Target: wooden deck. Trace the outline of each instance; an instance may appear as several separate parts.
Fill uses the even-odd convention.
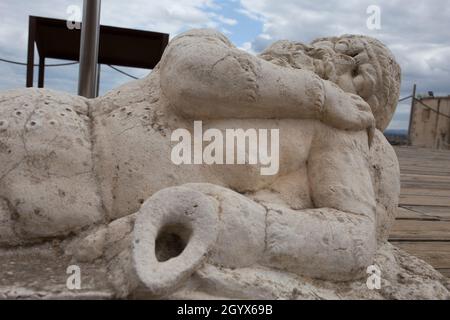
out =
[[[394,147],[399,158],[401,173],[401,193],[397,219],[390,236],[390,241],[397,246],[414,255],[426,261],[450,279],[450,151],[427,149],[422,149],[411,147]]]

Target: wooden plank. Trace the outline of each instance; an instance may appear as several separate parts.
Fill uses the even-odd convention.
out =
[[[404,158],[400,155],[401,162],[399,162],[400,166],[409,167],[417,166],[418,167],[429,168],[433,169],[434,168],[442,168],[448,171],[449,167],[448,168],[449,161],[450,163],[449,159],[444,160],[442,159],[424,159],[416,158],[413,156],[408,156],[408,158]]]
[[[421,189],[421,188],[425,190],[444,190],[448,192],[450,195],[450,183],[432,182],[428,182],[424,181],[420,182],[414,182],[401,180],[401,188],[404,189]]]
[[[449,160],[450,158],[450,153],[445,151],[443,152],[439,151],[439,153],[429,154],[429,150],[425,149],[425,151],[408,152],[398,152],[397,155],[402,158],[409,161],[420,160],[435,161],[433,160],[445,162]]]
[[[403,206],[410,205],[415,205],[436,206],[449,206],[450,208],[450,197],[440,196],[417,195],[405,195],[401,194],[400,197],[399,201],[399,205]]]
[[[397,151],[395,152],[411,152],[415,153],[418,151],[427,152],[425,153],[432,154],[443,154],[448,153],[450,156],[450,151],[447,150],[437,149],[424,148],[409,146],[397,146],[393,148]]]
[[[442,268],[446,268],[450,269],[450,242],[401,242],[391,241],[391,243],[398,247],[415,256],[425,261],[437,269]]]
[[[391,231],[390,241],[413,241],[417,240],[440,241],[450,241],[450,221],[438,221],[416,220],[396,220]]]
[[[450,172],[443,172],[445,171],[438,169],[440,168],[435,169],[431,169],[414,167],[400,167],[400,169],[401,173],[406,174],[428,175],[434,175],[439,176],[446,177],[450,176]]]
[[[427,216],[427,215],[420,211],[414,211],[407,208],[399,207],[397,210],[396,215],[396,219],[400,219],[405,220],[405,219],[414,220],[424,220],[431,219],[431,217]]]
[[[403,166],[401,165],[399,170],[403,173],[416,173],[424,175],[431,175],[446,176],[450,176],[450,170],[438,167],[427,167],[414,165],[408,166]]]
[[[400,168],[401,172],[404,173],[413,174],[430,175],[434,175],[441,176],[445,177],[450,175],[450,174],[446,172],[442,172],[439,170],[428,170],[413,168]]]
[[[400,179],[402,188],[429,188],[446,190],[450,189],[450,177],[441,176],[442,179],[437,179],[438,176],[421,175],[423,176],[414,175],[414,178],[404,177],[407,175],[401,175]],[[416,177],[422,177],[421,178]]]
[[[450,199],[450,190],[437,189],[417,188],[405,188],[402,184],[401,194],[404,195],[408,195],[431,196],[446,197]]]
[[[432,158],[436,157],[441,158],[446,158],[450,157],[450,153],[449,150],[424,148],[420,149],[418,149],[409,147],[405,149],[399,148],[395,148],[396,153],[400,155],[413,155],[417,157],[421,157],[426,158],[424,157]]]
[[[447,269],[437,269],[437,271],[438,271],[443,275],[448,278],[450,278],[450,268],[445,268]]]
[[[416,159],[435,160],[439,160],[444,161],[449,159],[450,157],[450,153],[447,151],[431,151],[428,149],[421,149],[423,150],[419,150],[407,151],[408,152],[396,150],[396,153],[399,157],[407,159]]]
[[[401,180],[407,182],[405,181],[410,181],[429,182],[437,182],[450,183],[450,177],[448,176],[435,176],[431,175],[429,176],[401,173]]]
[[[441,220],[450,220],[450,207],[428,206],[405,206],[401,208],[408,211],[416,212],[424,215],[428,217],[433,217],[437,218]]]

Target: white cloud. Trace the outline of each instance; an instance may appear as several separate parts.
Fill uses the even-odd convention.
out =
[[[236,9],[237,10],[235,11],[239,13],[246,16],[247,17],[256,21],[263,21],[263,18],[256,13],[253,12],[242,8]]]
[[[191,28],[211,27],[221,29],[226,33],[231,33],[223,26],[233,26],[237,24],[237,20],[213,12],[221,9],[221,5],[214,0],[134,0],[130,1],[112,0],[102,0],[101,23],[105,25],[148,30],[168,33],[172,36]],[[66,13],[68,6],[75,5],[82,8],[83,0],[42,0],[38,1],[30,0],[0,0],[0,57],[23,62],[26,61],[28,34],[28,16],[32,15],[65,19],[70,16]],[[76,93],[78,71],[76,66],[70,67],[46,69],[46,87]],[[25,82],[25,67],[10,65],[0,62],[0,72],[3,76],[0,80],[0,90],[12,88],[23,87]],[[105,66],[102,70],[102,90],[112,88],[131,79],[116,73]],[[131,73],[141,76],[149,70],[125,69]]]
[[[252,43],[250,42],[244,42],[241,46],[237,47],[241,50],[243,50],[249,53],[254,54],[256,53],[252,50]]]
[[[214,15],[217,20],[227,25],[232,26],[236,25],[239,22],[235,19],[227,18],[221,15]]]
[[[340,0],[318,1],[296,0],[240,0],[241,6],[239,12],[251,18],[262,22],[262,33],[250,41],[251,48],[246,47],[247,51],[262,51],[270,42],[281,39],[286,39],[307,42],[319,37],[346,34],[365,34],[379,39],[388,45],[396,57],[402,68],[403,74],[402,96],[410,95],[413,83],[417,83],[420,91],[432,90],[440,94],[450,94],[450,38],[447,33],[450,28],[450,0],[433,0],[429,1],[413,0],[409,1],[389,0]],[[368,16],[366,9],[371,5],[378,5],[381,10],[381,30],[368,30],[366,23]],[[406,112],[403,107],[399,107],[392,125],[397,126],[402,125],[406,129],[408,120],[404,115],[409,113],[409,108]]]

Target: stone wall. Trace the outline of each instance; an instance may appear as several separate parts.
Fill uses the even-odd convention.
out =
[[[450,97],[442,97],[434,98],[430,97],[419,100],[440,113],[440,114],[429,109],[416,100],[414,103],[411,127],[410,140],[412,146],[439,149],[450,149]],[[449,117],[448,119],[445,115]]]

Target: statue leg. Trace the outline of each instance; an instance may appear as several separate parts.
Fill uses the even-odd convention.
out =
[[[370,218],[360,215],[344,212],[330,208],[298,210],[279,207],[267,210],[267,220],[266,251],[261,264],[306,276],[325,280],[344,281],[358,279],[365,275],[366,268],[373,263],[373,259],[376,249],[375,224]]]
[[[262,265],[302,275],[329,280],[348,280],[358,278],[363,270],[372,262],[373,253],[376,247],[374,222],[365,217],[328,208],[296,210],[269,204],[262,205],[230,189],[207,183],[191,183],[158,191],[145,202],[137,214],[117,220],[84,239],[76,242],[65,252],[81,261],[91,261],[103,257],[108,264],[116,288],[126,288],[121,297],[137,291],[155,297],[167,296],[183,286],[190,277],[205,263],[232,269]]]

